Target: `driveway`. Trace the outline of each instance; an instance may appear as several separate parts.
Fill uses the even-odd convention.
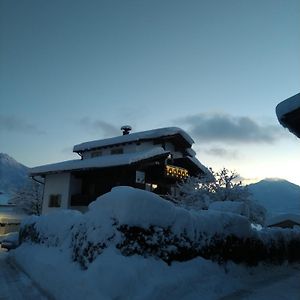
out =
[[[0,248],[0,300],[45,300],[50,299],[43,295],[42,293],[30,278],[24,273],[15,266],[11,261],[7,252]]]

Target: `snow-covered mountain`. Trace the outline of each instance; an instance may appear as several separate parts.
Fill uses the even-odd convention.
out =
[[[21,186],[26,182],[28,174],[28,168],[15,160],[15,159],[4,153],[0,153],[0,192],[2,195],[5,194],[9,194]]]
[[[268,212],[269,217],[279,214],[286,213],[300,214],[300,186],[294,184],[286,180],[282,179],[265,179],[257,183],[249,185],[249,189],[252,194],[252,198],[254,199],[266,208]]]

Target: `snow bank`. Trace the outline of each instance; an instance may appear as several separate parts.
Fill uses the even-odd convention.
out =
[[[216,260],[221,262],[230,260],[252,264],[256,264],[260,261],[279,261],[291,258],[292,261],[300,259],[299,255],[289,255],[300,242],[300,231],[286,231],[285,236],[281,230],[270,231],[266,230],[259,231],[253,230],[247,218],[236,214],[213,210],[191,211],[178,207],[154,194],[149,192],[129,187],[116,187],[110,192],[100,197],[94,202],[90,204],[88,212],[84,214],[74,211],[62,211],[39,217],[31,217],[23,222],[20,233],[20,239],[22,243],[40,244],[49,247],[57,247],[68,254],[71,260],[78,263],[84,269],[89,269],[98,258],[111,248],[125,256],[139,255],[145,257],[152,257],[162,260],[168,264],[178,261],[187,261],[199,256]],[[285,247],[290,250],[286,252],[275,252],[281,247]],[[275,242],[276,246],[270,253],[270,249]],[[221,204],[216,204],[217,208],[221,209]]]
[[[208,235],[222,234],[224,235],[233,234],[245,237],[252,235],[250,223],[245,218],[220,212],[210,211],[203,211],[193,212],[177,206],[153,193],[129,187],[116,187],[110,192],[100,197],[94,202],[90,204],[86,217],[90,220],[104,219],[108,216],[117,220],[119,225],[137,226],[143,228],[149,228],[149,226],[157,226],[170,229],[174,234],[179,235],[185,233],[191,239],[197,239],[203,231]]]
[[[11,232],[6,234],[0,235],[0,245],[3,240],[12,242],[16,242],[17,244],[18,240],[19,234],[18,232]]]
[[[183,263],[175,263],[169,266],[161,261],[151,258],[146,259],[140,256],[125,257],[112,249],[105,251],[93,264],[88,270],[81,270],[76,264],[72,263],[66,255],[57,248],[25,244],[13,251],[14,258],[30,276],[37,283],[57,300],[71,299],[76,300],[86,299],[93,300],[109,300],[113,299],[132,300],[150,300],[171,299],[175,300],[204,299],[216,300],[246,286],[241,279],[247,277],[251,278],[250,271],[232,266],[229,274],[217,264],[210,261],[199,258]]]
[[[232,213],[245,216],[245,217],[249,217],[249,208],[245,202],[233,201],[214,201],[216,202],[212,202],[209,206],[209,210],[212,210],[226,212]]]
[[[235,266],[230,263],[222,267],[203,258],[217,259],[220,263],[235,258],[239,263],[247,260],[257,262],[257,252],[260,261],[273,254],[264,248],[263,242],[274,246],[276,251],[282,246],[278,241],[288,239],[293,240],[300,232],[284,230],[266,229],[259,232],[252,230],[246,218],[235,214],[213,211],[192,212],[176,206],[152,193],[127,187],[117,187],[90,204],[88,212],[84,214],[74,211],[62,211],[39,217],[30,217],[23,221],[20,236],[22,243],[13,253],[15,259],[27,273],[56,299],[193,299],[218,299],[244,287],[240,281],[241,273],[249,277],[251,272],[240,266]],[[296,243],[295,250],[300,245]]]

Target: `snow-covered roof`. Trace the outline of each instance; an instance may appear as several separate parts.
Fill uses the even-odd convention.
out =
[[[300,108],[300,93],[297,94],[283,101],[276,106],[276,112],[278,120],[281,121],[284,116],[285,115],[299,108]]]
[[[299,93],[282,102],[277,105],[276,110],[277,117],[279,121],[282,126],[289,129],[289,131],[296,135],[296,136],[300,138],[300,93]]]
[[[99,168],[111,167],[115,166],[128,165],[158,156],[166,155],[170,154],[161,147],[155,147],[148,150],[130,153],[120,154],[101,156],[93,158],[85,159],[81,160],[79,159],[66,161],[58,163],[44,165],[33,168],[29,170],[30,175],[33,176],[41,174],[50,173],[62,172],[76,170],[88,169]]]
[[[177,127],[165,127],[167,128],[162,128],[129,134],[115,137],[111,138],[98,140],[87,142],[82,143],[74,146],[73,152],[81,152],[87,150],[109,146],[113,145],[139,141],[148,140],[172,136],[179,135],[191,146],[194,142],[192,138],[183,130]]]
[[[202,164],[200,162],[197,158],[193,156],[193,157],[188,156],[187,159],[188,159],[200,169],[208,176],[209,176],[212,181],[214,178],[212,174],[209,169]]]
[[[290,213],[286,214],[279,214],[272,217],[267,220],[266,223],[267,226],[275,225],[282,222],[287,221],[291,221],[296,223],[300,225],[300,214],[295,214]]]

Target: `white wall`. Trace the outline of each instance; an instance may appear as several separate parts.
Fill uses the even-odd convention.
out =
[[[43,205],[42,214],[50,212],[55,211],[62,208],[67,209],[69,205],[70,192],[70,188],[71,174],[69,173],[61,173],[57,174],[50,174],[46,175],[45,180],[45,184],[43,201]],[[51,194],[60,194],[61,196],[61,207],[50,207],[48,206],[49,202],[49,198]]]

